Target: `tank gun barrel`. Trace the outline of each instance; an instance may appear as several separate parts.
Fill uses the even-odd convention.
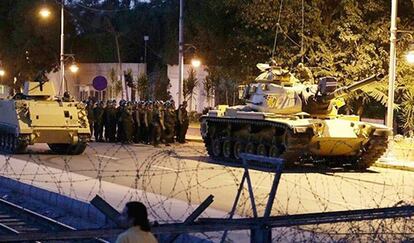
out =
[[[381,80],[384,76],[382,73],[378,73],[367,78],[352,84],[351,85],[339,88],[332,92],[326,95],[325,100],[331,100],[345,95],[353,91],[355,91],[362,88],[362,87],[370,84],[377,81]]]

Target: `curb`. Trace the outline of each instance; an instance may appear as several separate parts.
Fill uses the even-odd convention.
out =
[[[69,213],[83,219],[95,224],[100,225],[104,225],[108,220],[104,214],[103,214],[91,204],[75,199],[31,185],[25,183],[1,176],[0,177],[0,186],[7,188],[13,191],[35,199],[40,201],[43,203],[53,207],[57,207],[61,208],[65,210]]]
[[[203,139],[202,138],[192,137],[186,137],[186,141],[194,142],[203,143]]]
[[[397,165],[386,163],[377,162],[373,164],[373,166],[381,168],[395,169],[398,170],[409,171],[414,172],[414,167],[402,165]]]

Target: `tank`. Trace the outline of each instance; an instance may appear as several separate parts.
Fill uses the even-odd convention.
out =
[[[73,101],[67,94],[62,98],[55,98],[55,92],[52,82],[25,82],[23,92],[15,95],[12,99],[0,100],[0,147],[3,153],[20,153],[25,152],[28,145],[32,145],[36,143],[47,143],[52,151],[59,154],[66,154],[75,155],[83,153],[90,138],[90,132],[85,107],[82,103]]]
[[[257,65],[262,72],[251,85],[239,86],[239,98],[245,101],[245,105],[241,105],[232,107],[220,105],[216,109],[201,117],[201,134],[210,157],[239,161],[241,152],[285,159],[285,166],[293,166],[303,163],[318,163],[322,162],[331,166],[351,166],[356,169],[363,170],[371,166],[387,150],[388,136],[392,134],[390,129],[383,125],[360,121],[360,116],[338,114],[338,109],[346,104],[343,98],[349,93],[381,79],[384,75],[378,74],[344,87],[339,87],[336,79],[332,77],[326,77],[320,78],[318,84],[314,84],[312,79],[299,81],[292,73],[276,65],[264,64]]]

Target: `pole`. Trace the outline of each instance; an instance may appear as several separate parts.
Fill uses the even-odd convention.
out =
[[[398,0],[392,0],[391,12],[391,16],[390,39],[390,48],[389,71],[389,77],[388,92],[387,113],[387,117],[386,124],[393,132],[393,116],[394,98],[394,94],[396,74],[396,54],[397,32],[397,12]]]
[[[64,56],[64,6],[65,2],[66,1],[62,0],[61,5],[61,35],[60,58],[60,65],[61,75],[60,73],[61,81],[61,85],[60,94],[58,95],[62,96],[65,91],[65,75]]]
[[[178,90],[178,101],[179,105],[182,103],[183,99],[183,83],[184,63],[184,39],[183,26],[184,28],[183,10],[184,0],[180,0],[180,5],[179,24],[179,71]]]

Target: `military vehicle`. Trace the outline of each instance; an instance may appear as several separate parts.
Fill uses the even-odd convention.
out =
[[[12,99],[4,100],[0,100],[0,148],[3,153],[20,153],[25,151],[28,145],[32,145],[36,143],[47,143],[52,151],[59,154],[68,154],[75,155],[83,153],[90,137],[90,131],[85,108],[82,103],[71,101],[70,97],[66,96],[62,98],[55,98],[55,92],[52,82],[25,82],[23,92],[15,95]]]
[[[246,104],[232,107],[220,105],[216,110],[209,111],[207,115],[201,116],[201,134],[210,157],[238,161],[242,152],[285,159],[285,166],[293,166],[299,163],[317,163],[322,162],[331,166],[351,166],[356,169],[364,170],[373,164],[386,150],[389,136],[392,132],[386,126],[361,121],[359,116],[338,114],[338,109],[345,104],[343,97],[349,93],[382,78],[381,73],[347,86],[338,88],[338,81],[332,77],[319,78],[319,84],[313,84],[313,79],[300,81],[290,72],[276,65],[258,64],[257,66],[262,72],[251,85],[239,86],[239,96]]]

